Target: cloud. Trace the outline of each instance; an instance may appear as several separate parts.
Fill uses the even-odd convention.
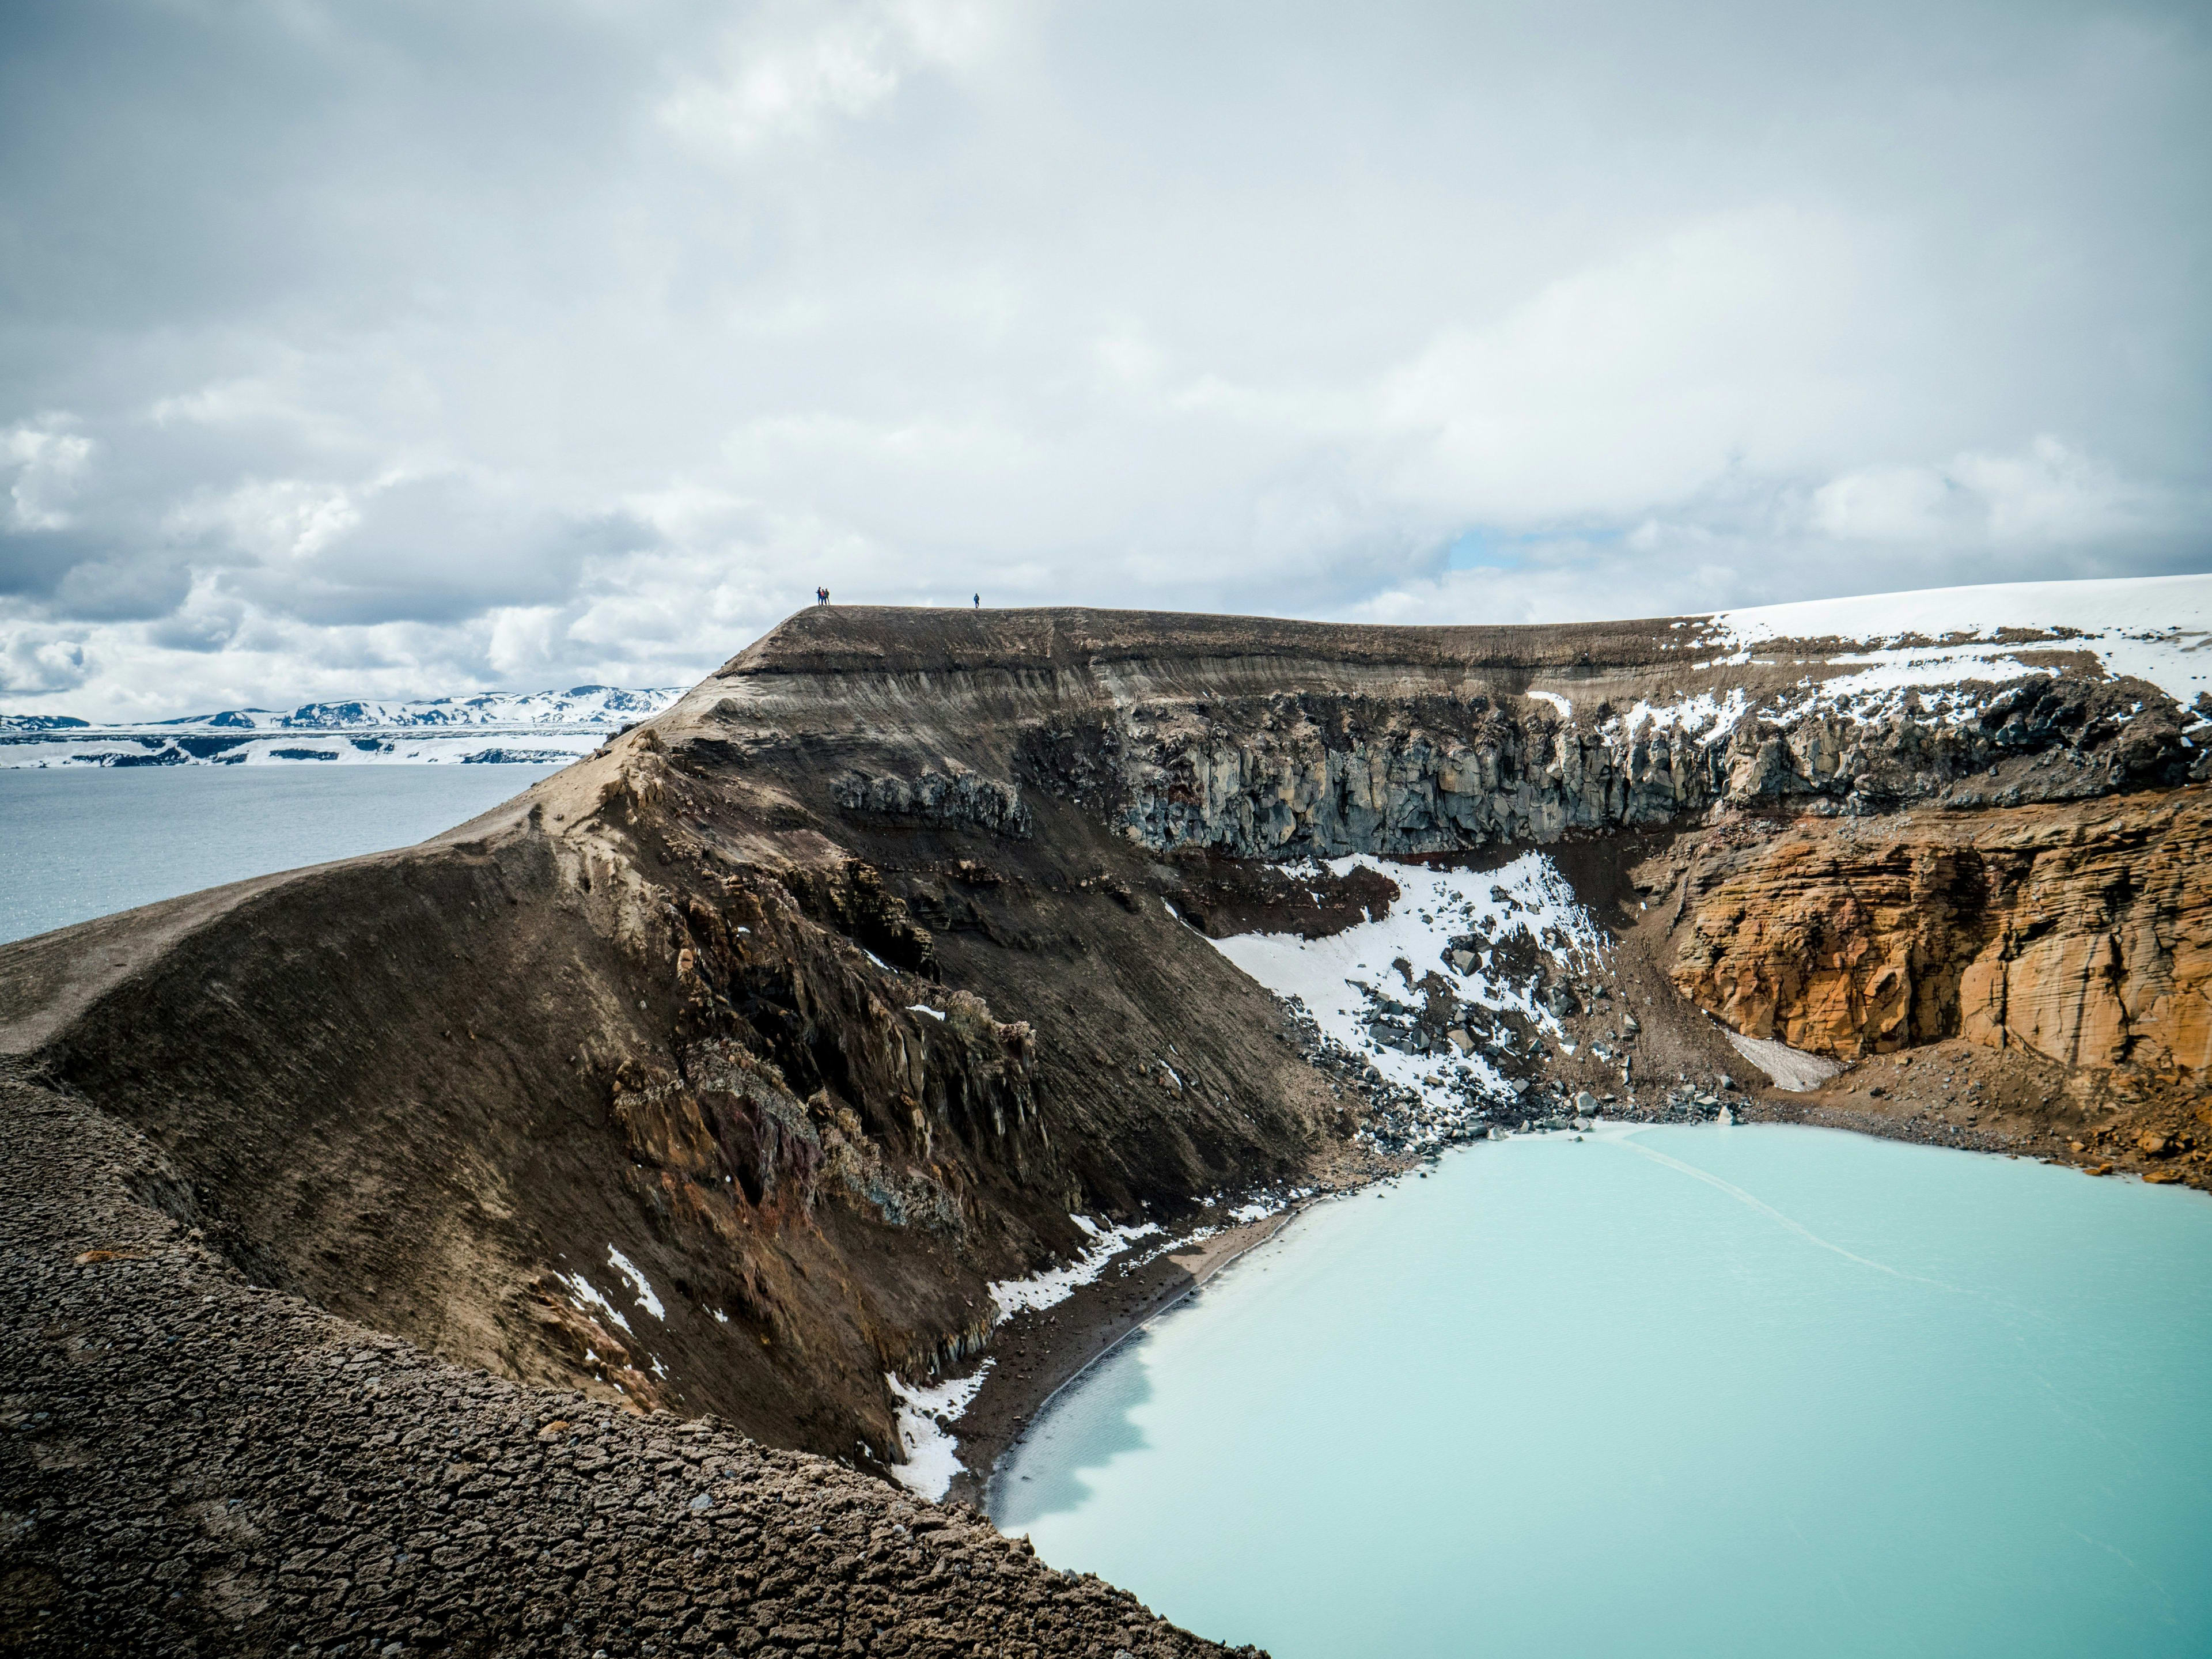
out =
[[[2111,466],[2045,434],[2014,453],[1965,453],[1943,465],[1892,465],[1859,469],[1822,485],[1812,497],[1812,519],[1820,532],[1838,540],[1942,547],[1981,543],[1992,548],[2024,550],[2109,544],[2185,514],[2181,503],[2160,500],[2156,492],[2120,477]]]
[[[1881,0],[1852,17],[1759,5],[1277,8],[1267,24],[1145,0],[1107,9],[982,0],[429,5],[258,0],[224,9],[94,0],[0,19],[0,691],[9,704],[92,714],[567,682],[695,678],[827,584],[840,598],[900,603],[1085,603],[1431,621],[1678,611],[1855,589],[2212,565],[2212,49],[2201,8],[1913,7]]]
[[[168,516],[167,528],[175,536],[191,540],[220,539],[240,556],[264,563],[289,564],[311,559],[359,527],[362,515],[352,493],[341,484],[302,479],[244,481],[216,496],[200,496],[179,505]]]
[[[74,568],[99,559],[104,549],[99,539],[68,528],[42,527],[27,530],[0,528],[0,600],[10,596],[51,596]]]
[[[571,592],[586,559],[638,550],[655,540],[650,527],[617,510],[573,515],[540,504],[513,487],[460,474],[381,478],[352,491],[290,482],[276,486],[254,486],[226,500],[229,550],[241,556],[224,586],[264,609],[325,625],[367,625],[396,621],[457,623],[499,608],[550,601]]]
[[[1401,434],[1407,450],[1392,481],[1405,497],[1431,501],[1446,515],[1504,526],[1620,517],[1697,492],[1725,471],[1748,469],[1786,477],[1818,461],[1839,423],[1870,424],[1883,395],[1866,377],[1869,327],[1900,285],[1882,228],[1774,204],[1671,229],[1605,262],[1566,273],[1485,326],[1453,326],[1388,379],[1368,430]]]
[[[82,688],[91,672],[83,645],[77,640],[56,635],[34,628],[12,629],[0,639],[0,692],[27,699],[75,691]]]
[[[76,494],[92,457],[92,441],[71,429],[75,423],[69,416],[48,415],[37,422],[17,425],[0,435],[0,463],[13,471],[8,523],[14,531],[55,531],[67,528],[72,520],[65,505]]]
[[[800,4],[757,7],[716,43],[714,72],[681,71],[658,112],[665,125],[687,140],[744,155],[779,138],[811,137],[827,120],[863,118],[890,101],[905,82],[918,73],[956,68],[978,56],[992,32],[991,9],[973,0],[862,0],[858,3],[831,9]]]

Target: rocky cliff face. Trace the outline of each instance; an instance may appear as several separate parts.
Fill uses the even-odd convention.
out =
[[[1927,708],[1916,697],[1869,715],[1782,695],[1771,712],[1741,701],[1692,724],[1671,705],[1658,715],[1617,694],[1586,700],[1587,715],[1563,714],[1542,701],[1429,695],[1340,696],[1288,690],[1267,696],[1142,702],[1084,723],[1051,722],[1033,735],[1023,756],[1035,784],[1103,807],[1132,837],[1162,852],[1193,847],[1243,859],[1332,858],[1358,852],[1418,856],[1677,822],[1720,805],[1870,814],[1942,795],[1959,805],[2087,799],[2127,788],[2174,785],[2207,775],[2212,756],[2182,744],[2183,713],[2154,686],[2045,672],[2006,686],[1984,685],[1969,707]]]
[[[890,1375],[924,1380],[975,1352],[997,1318],[988,1285],[1066,1264],[1091,1245],[1075,1215],[1133,1224],[1193,1209],[1200,1196],[1297,1172],[1347,1134],[1337,1100],[1275,1036],[1281,1013],[1158,902],[1140,851],[1059,803],[1033,816],[984,743],[853,744],[833,732],[855,699],[827,699],[761,743],[734,744],[723,702],[736,675],[445,840],[94,923],[0,951],[0,1051],[146,1135],[167,1173],[146,1193],[254,1277],[459,1359],[637,1408],[719,1412],[764,1438],[886,1468],[902,1455]]]
[[[2193,788],[2078,807],[2044,805],[1956,817],[1922,811],[1847,828],[1802,825],[1767,842],[1709,854],[1680,874],[1686,918],[1674,978],[1685,994],[1745,1034],[1850,1059],[1956,1037],[1996,1048],[2017,1046],[2073,1067],[2128,1067],[2203,1078],[2212,1062],[2212,794]]]

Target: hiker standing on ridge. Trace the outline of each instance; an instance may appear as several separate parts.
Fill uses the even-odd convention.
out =
[[[826,587],[817,586],[817,605],[826,606],[829,602],[829,592]]]
[[[980,609],[980,593],[974,595],[974,603],[975,608]]]

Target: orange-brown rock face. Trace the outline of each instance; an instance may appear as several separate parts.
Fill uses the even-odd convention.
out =
[[[1707,857],[1692,870],[1674,978],[1683,992],[1739,1031],[1848,1060],[1957,1036],[1996,1048],[2016,1044],[2069,1066],[2202,1075],[2212,1068],[2212,793],[2196,787],[2086,805],[2059,805],[1966,814],[1922,811],[1882,821],[1806,820],[1774,839]]]

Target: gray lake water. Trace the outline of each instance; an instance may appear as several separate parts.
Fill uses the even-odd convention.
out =
[[[1432,1176],[1316,1207],[1066,1390],[1002,1467],[994,1517],[1056,1566],[1097,1572],[1198,1632],[1296,1659],[1402,1656],[2205,1656],[2212,1639],[2212,1199],[2039,1164],[1782,1126],[1652,1128],[1486,1144],[1447,1156]]]
[[[522,791],[556,768],[524,765],[299,765],[0,770],[0,941],[23,938],[104,915],[236,880],[416,842],[461,823]]]

